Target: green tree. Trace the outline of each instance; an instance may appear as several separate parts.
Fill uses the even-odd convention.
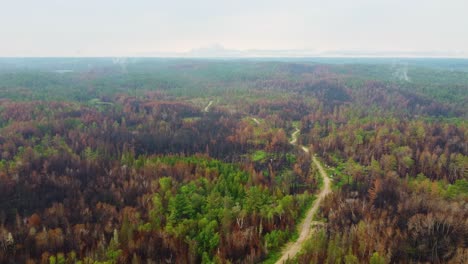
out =
[[[198,252],[200,256],[205,252],[211,255],[212,251],[217,247],[220,239],[219,234],[215,231],[217,231],[218,225],[216,221],[209,221],[205,217],[198,222],[199,232],[195,239],[198,244]]]
[[[161,227],[162,219],[164,215],[164,210],[161,198],[160,198],[159,194],[156,194],[152,197],[152,201],[153,207],[150,211],[149,214],[151,225],[151,227],[155,230],[160,228]]]
[[[193,193],[189,185],[185,185],[181,187],[179,194],[178,192],[175,197],[171,198],[169,203],[170,219],[171,221],[176,222],[179,220],[186,218],[190,218],[194,215],[195,211],[192,204],[191,198],[189,198]]]
[[[350,252],[345,256],[344,260],[345,264],[359,264],[359,262],[358,258],[354,255],[352,254],[354,253]]]
[[[380,256],[378,252],[374,252],[370,259],[370,264],[386,264],[386,261],[384,257]]]

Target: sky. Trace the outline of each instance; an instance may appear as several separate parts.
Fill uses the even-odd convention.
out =
[[[462,0],[270,0],[195,0],[191,1],[173,0],[78,0],[0,0],[0,57],[98,56],[221,56],[228,54],[239,56],[311,55],[336,56],[342,55],[359,56],[373,55],[468,57],[468,0]]]

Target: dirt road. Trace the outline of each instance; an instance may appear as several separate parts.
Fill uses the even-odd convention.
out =
[[[259,120],[256,118],[252,117],[251,119],[258,125],[260,124]]]
[[[295,129],[296,129],[292,134],[292,141],[291,139],[290,144],[296,145],[297,141],[297,135],[300,131],[301,130],[296,127]],[[308,153],[308,150],[303,148],[304,151]]]
[[[313,217],[317,212],[323,200],[331,191],[330,183],[330,179],[326,172],[320,163],[315,156],[312,156],[312,160],[314,164],[318,169],[323,179],[323,185],[321,190],[317,197],[312,206],[307,213],[305,218],[299,226],[299,238],[295,241],[287,244],[283,250],[281,258],[275,264],[283,264],[286,260],[291,259],[299,252],[301,248],[303,243],[310,237],[312,229]],[[292,140],[289,142],[295,146],[297,142],[297,135],[300,131],[297,127],[296,130],[292,135]],[[309,153],[309,151],[306,147],[301,145],[300,147],[304,152]]]
[[[212,105],[213,101],[211,99],[208,104],[204,109],[203,111],[206,112],[208,112],[211,105]]]

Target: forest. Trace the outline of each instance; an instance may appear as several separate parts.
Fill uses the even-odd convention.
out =
[[[65,58],[0,58],[0,263],[56,264],[77,263],[276,263],[291,243],[301,238],[300,224],[314,205],[319,204],[310,233],[297,254],[288,258],[287,263],[468,263],[468,59],[347,59],[343,58],[289,59],[237,59]],[[324,174],[314,161],[321,164],[331,181],[331,192],[321,201],[318,195],[324,187]]]

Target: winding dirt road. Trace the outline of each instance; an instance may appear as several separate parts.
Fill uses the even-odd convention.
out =
[[[203,111],[206,112],[208,112],[211,105],[212,105],[213,101],[214,100],[210,100],[208,104],[204,109]]]
[[[292,141],[291,139],[290,144],[295,145],[296,145],[297,141],[297,135],[300,131],[301,130],[296,127],[295,128],[296,129],[292,134]],[[308,153],[309,152],[307,148],[303,147],[302,149],[306,152]]]
[[[258,125],[260,125],[260,123],[258,119],[254,117],[251,117],[252,120]]]
[[[303,243],[309,238],[312,233],[312,227],[321,223],[317,222],[312,221],[312,220],[324,198],[331,192],[330,179],[320,163],[315,156],[312,156],[312,160],[314,164],[318,169],[323,179],[323,186],[321,190],[313,204],[307,213],[305,218],[299,226],[299,238],[294,242],[288,243],[283,250],[281,258],[275,264],[281,264],[288,260],[293,258],[299,252],[301,248]],[[290,143],[297,146],[297,136],[300,131],[296,126],[296,131],[292,135],[292,139]],[[300,147],[304,152],[309,153],[309,149],[301,145]]]

